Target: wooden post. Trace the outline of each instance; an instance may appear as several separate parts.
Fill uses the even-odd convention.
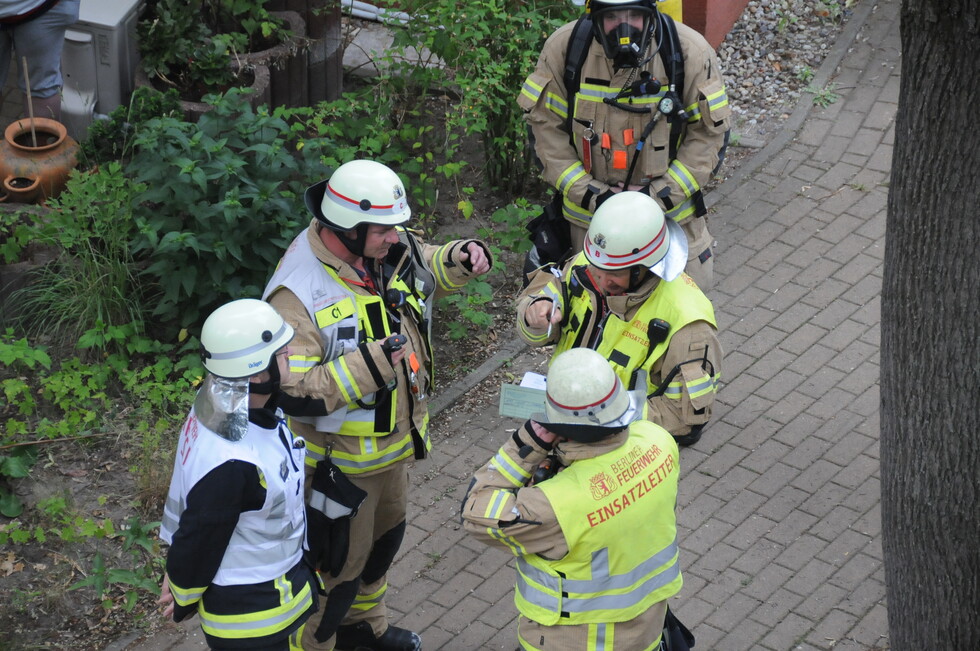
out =
[[[296,10],[306,21],[308,37],[312,40],[308,55],[308,78],[309,100],[312,105],[320,101],[338,99],[343,91],[343,54],[341,10],[340,0],[271,0],[267,8],[271,10]]]

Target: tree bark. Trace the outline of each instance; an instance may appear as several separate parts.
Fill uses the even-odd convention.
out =
[[[902,70],[888,206],[882,296],[881,393],[881,473],[883,544],[891,649],[980,650],[980,338],[980,254],[977,250],[980,213],[980,92],[980,4],[973,0],[903,0],[901,21]]]

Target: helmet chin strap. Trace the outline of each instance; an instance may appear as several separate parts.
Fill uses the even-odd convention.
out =
[[[365,223],[361,223],[353,229],[356,233],[355,237],[351,238],[347,236],[347,232],[334,231],[341,243],[353,254],[359,257],[363,257],[368,227],[369,225]]]
[[[274,411],[278,406],[281,394],[281,379],[275,351],[270,359],[267,370],[270,378],[262,382],[253,382],[249,384],[249,391],[251,394],[266,395],[270,396],[263,408]]]

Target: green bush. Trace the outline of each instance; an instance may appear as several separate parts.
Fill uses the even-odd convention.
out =
[[[309,220],[301,195],[309,184],[323,175],[320,157],[327,143],[322,138],[304,139],[301,125],[291,120],[297,112],[286,109],[252,109],[235,89],[224,96],[210,96],[215,106],[194,124],[173,118],[149,120],[137,134],[134,155],[126,168],[127,174],[146,187],[135,213],[137,231],[133,241],[133,253],[149,261],[144,273],[160,287],[162,294],[152,313],[184,326],[200,323],[202,317],[227,300],[258,296],[287,245]]]
[[[412,0],[404,9],[413,16],[404,30],[396,30],[395,47],[425,48],[438,56],[444,66],[401,64],[401,70],[422,86],[452,89],[460,94],[460,100],[446,117],[448,152],[450,159],[461,135],[480,137],[484,155],[483,163],[490,185],[515,194],[523,193],[538,174],[528,147],[525,126],[516,100],[526,76],[532,71],[544,42],[551,33],[577,12],[567,4],[535,0],[479,0],[463,3],[452,0]]]
[[[134,91],[128,105],[121,105],[110,112],[107,119],[94,121],[89,127],[86,138],[81,144],[79,157],[85,166],[92,166],[109,162],[127,159],[131,153],[134,134],[142,124],[153,118],[168,116],[177,117],[182,114],[177,90],[171,89],[164,93],[142,85]]]
[[[83,333],[91,329],[133,323],[141,332],[147,299],[129,248],[129,240],[134,232],[133,211],[134,202],[145,186],[126,179],[119,163],[111,163],[91,172],[72,174],[64,191],[48,203],[53,210],[29,228],[36,243],[56,246],[61,252],[58,259],[36,270],[29,285],[17,292],[13,298],[21,313],[21,320],[27,332],[42,334],[56,343],[73,345]]]

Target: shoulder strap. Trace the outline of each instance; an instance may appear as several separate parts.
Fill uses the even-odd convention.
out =
[[[584,65],[592,40],[592,21],[590,15],[582,15],[575,24],[567,46],[563,79],[568,105],[568,116],[566,120],[566,127],[569,133],[572,116],[575,95],[580,87],[581,71]]]
[[[674,20],[664,12],[659,13],[662,37],[660,53],[668,78],[668,82],[673,85],[679,98],[683,101],[684,93],[684,69],[683,54]],[[675,160],[685,124],[680,117],[672,116],[668,155],[670,161]]]

